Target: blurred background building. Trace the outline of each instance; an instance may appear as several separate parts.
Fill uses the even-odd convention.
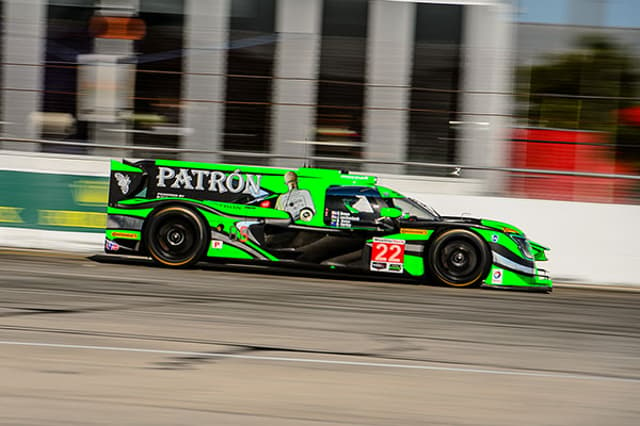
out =
[[[461,178],[481,179],[488,193],[592,201],[624,201],[637,199],[634,179],[575,176],[570,173],[599,173],[605,175],[637,175],[640,164],[640,4],[635,0],[453,0],[446,1],[358,0],[5,0],[0,3],[2,81],[1,104],[4,149],[118,156],[158,157],[299,167],[304,156],[310,165],[347,168],[373,172],[458,178],[458,165],[464,165]],[[84,143],[77,145],[35,143],[36,139]],[[568,175],[531,174],[529,169],[557,171]]]

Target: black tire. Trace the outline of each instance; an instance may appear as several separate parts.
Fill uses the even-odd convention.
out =
[[[150,255],[156,263],[166,266],[175,267],[186,267],[195,264],[203,255],[208,241],[207,228],[202,218],[196,213],[188,208],[180,206],[167,206],[160,209],[152,215],[145,229],[145,243]]]
[[[468,230],[453,229],[444,232],[437,237],[429,249],[427,267],[431,276],[438,284],[455,287],[471,287],[480,285],[484,277],[488,274],[491,264],[490,251],[484,241],[476,234]]]

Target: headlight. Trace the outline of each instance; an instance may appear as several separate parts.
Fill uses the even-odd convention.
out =
[[[531,246],[526,238],[518,237],[520,236],[510,235],[512,239],[517,245],[523,255],[527,258],[532,260],[534,259],[533,252]]]

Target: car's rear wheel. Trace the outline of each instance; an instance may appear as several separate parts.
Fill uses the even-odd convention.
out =
[[[469,230],[448,230],[436,237],[428,252],[428,269],[432,278],[439,284],[456,287],[470,287],[479,285],[487,274],[491,264],[490,252],[485,243],[478,235]]]
[[[195,264],[202,256],[206,247],[207,237],[207,228],[201,217],[191,209],[181,206],[168,206],[160,209],[152,215],[146,229],[146,245],[150,254],[154,261],[162,265],[173,267],[185,267]]]

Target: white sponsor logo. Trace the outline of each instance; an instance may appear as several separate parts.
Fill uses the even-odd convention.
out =
[[[295,221],[299,219],[306,222],[310,221],[313,217],[315,210],[312,198],[308,190],[291,189],[288,192],[281,195],[277,199],[275,208],[279,210],[283,210],[291,214]]]
[[[116,179],[118,185],[123,195],[125,195],[128,193],[131,181],[130,177],[121,173],[118,172],[113,175]]]
[[[386,238],[374,237],[373,239],[373,243],[374,242],[384,243],[395,244],[403,245],[407,242],[404,240],[390,239]]]
[[[235,193],[251,194],[257,196],[260,191],[260,185],[261,175],[245,174],[241,174],[238,169],[227,175],[221,171],[181,168],[176,171],[172,167],[158,167],[158,173],[156,178],[158,188],[164,188],[183,189],[205,191],[224,193],[228,192]]]
[[[492,284],[502,284],[503,280],[503,270],[501,269],[495,269],[492,274],[492,278],[491,280]]]
[[[222,249],[223,247],[223,241],[219,240],[212,240],[211,243],[211,248],[214,249]]]

